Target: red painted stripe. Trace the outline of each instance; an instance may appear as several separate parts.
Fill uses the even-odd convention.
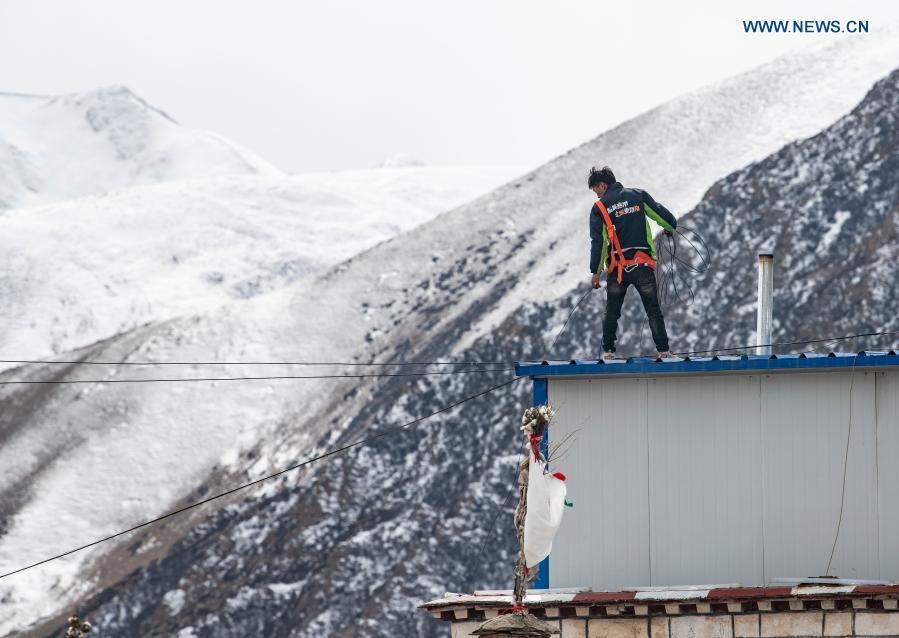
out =
[[[899,585],[860,585],[855,588],[853,594],[870,594],[874,595],[879,594],[899,594]]]
[[[634,599],[637,592],[583,592],[575,595],[574,599],[570,604],[580,604],[587,603],[592,604],[618,602],[626,602]]]
[[[722,599],[748,599],[777,598],[790,597],[792,593],[792,587],[746,587],[742,588],[724,588],[712,589],[709,594],[707,599],[721,600]]]

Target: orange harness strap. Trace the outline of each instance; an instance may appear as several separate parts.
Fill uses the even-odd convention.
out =
[[[622,276],[625,268],[632,266],[647,265],[653,269],[656,269],[656,260],[643,251],[636,250],[633,259],[625,259],[614,225],[608,212],[601,200],[597,200],[596,204],[604,219],[611,248],[608,272],[613,273],[617,268],[617,279],[618,283],[622,283]]]

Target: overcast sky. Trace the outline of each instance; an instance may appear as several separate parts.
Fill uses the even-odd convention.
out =
[[[281,0],[0,0],[0,91],[48,94],[81,91],[104,85],[123,84],[183,124],[224,134],[290,172],[371,167],[402,153],[431,164],[503,164],[530,167],[542,163],[626,119],[689,90],[751,68],[793,48],[849,35],[744,34],[743,19],[868,19],[872,31],[899,18],[899,2],[791,0],[645,2],[596,0],[515,1],[499,0]],[[611,97],[605,89],[610,81],[622,88]]]

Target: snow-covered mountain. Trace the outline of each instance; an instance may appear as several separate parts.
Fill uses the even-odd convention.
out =
[[[113,86],[86,92],[57,96],[46,96],[0,93],[0,210],[41,204],[159,182],[212,176],[257,174],[276,175],[280,172],[268,163],[232,142],[215,134],[182,127],[166,114],[145,102],[125,87]]]
[[[582,182],[590,164],[610,163],[625,182],[642,185],[681,214],[704,198],[695,215],[729,216],[740,192],[722,191],[720,177],[779,150],[783,143],[816,133],[853,107],[899,56],[897,39],[873,36],[794,56],[648,112],[479,200],[382,244],[324,273],[205,316],[150,325],[79,351],[78,356],[119,360],[378,360],[451,357],[504,361],[541,355],[587,281],[586,214],[592,201]],[[136,534],[125,543],[78,555],[2,580],[4,630],[15,631],[39,614],[65,613],[76,598],[103,636],[132,635],[430,635],[439,627],[413,608],[416,601],[444,590],[509,585],[512,539],[506,517],[490,528],[514,481],[516,422],[526,398],[522,382],[376,443],[272,482],[254,491]],[[437,409],[507,379],[509,372],[457,375],[427,379],[336,380],[168,385],[6,386],[0,391],[4,512],[8,521],[0,548],[0,567],[4,571],[86,541],[190,500]],[[827,150],[803,156],[808,162],[853,164],[866,157],[870,176],[895,169],[894,76],[866,99],[867,124]],[[578,313],[557,348],[566,353],[598,345],[597,296]],[[1,378],[72,378],[90,373],[112,379],[142,373],[122,367],[87,371],[85,366],[35,366]],[[710,336],[671,311],[683,347]],[[737,282],[716,272],[706,285],[727,299]],[[767,161],[750,166],[741,184],[776,178],[759,169]],[[724,224],[708,223],[714,249],[728,241]],[[870,201],[896,202],[884,179]],[[780,325],[777,337],[802,320],[801,309],[792,308],[793,319]],[[834,328],[848,326],[852,316],[835,308]],[[738,211],[768,203],[760,191]],[[60,624],[51,620],[32,635],[47,635]],[[259,369],[240,365],[227,373],[246,374]],[[770,233],[743,220],[747,232]],[[792,185],[812,188],[799,173]],[[792,153],[819,138],[780,151]],[[743,250],[754,256],[755,236]]]
[[[32,359],[72,350],[151,322],[209,310],[225,302],[253,297],[334,264],[462,204],[516,176],[521,170],[507,167],[417,166],[288,176],[234,176],[165,182],[33,208],[15,209],[0,216],[0,359]]]
[[[486,192],[523,172],[517,167],[427,166],[396,158],[380,169],[286,176],[223,137],[184,128],[122,86],[51,98],[0,93],[0,359],[31,359],[71,350],[151,322],[208,310],[223,302],[251,297],[338,262]]]

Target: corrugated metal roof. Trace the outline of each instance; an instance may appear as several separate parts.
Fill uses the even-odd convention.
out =
[[[637,376],[653,376],[661,373],[685,375],[724,372],[783,372],[813,370],[884,367],[899,366],[899,356],[894,350],[886,351],[863,351],[856,353],[845,353],[831,352],[827,354],[810,353],[763,356],[754,355],[695,357],[674,357],[662,360],[646,357],[634,357],[624,360],[607,361],[583,360],[525,361],[516,364],[516,375],[542,378],[558,376],[587,376],[596,377],[626,375]]]

